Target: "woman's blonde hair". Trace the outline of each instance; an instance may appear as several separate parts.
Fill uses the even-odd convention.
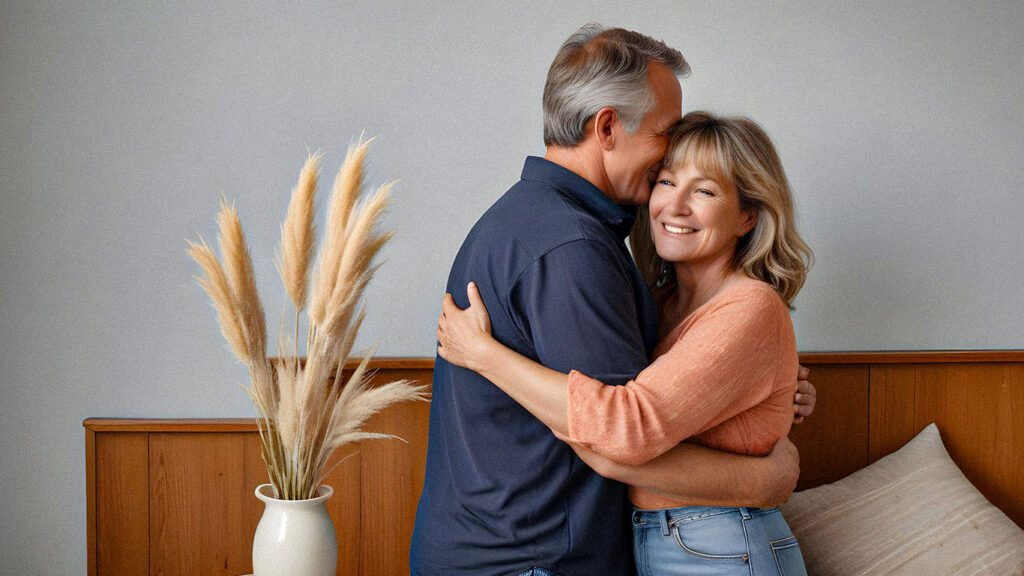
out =
[[[668,167],[679,168],[689,161],[694,162],[698,169],[720,181],[732,183],[738,191],[741,209],[756,211],[757,219],[754,228],[739,240],[734,258],[734,267],[749,276],[772,285],[789,306],[800,290],[813,260],[813,253],[796,230],[794,203],[787,178],[777,153],[767,133],[752,120],[742,117],[719,117],[704,111],[690,112],[673,127],[664,163]],[[675,282],[674,269],[657,255],[651,235],[649,212],[645,207],[639,213],[630,237],[631,248],[640,270],[651,285]]]

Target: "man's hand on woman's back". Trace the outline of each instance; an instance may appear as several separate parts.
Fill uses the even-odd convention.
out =
[[[808,380],[810,369],[802,365],[800,365],[798,373],[797,389],[794,400],[794,423],[799,424],[808,416],[813,412],[816,402],[816,389]]]
[[[767,508],[778,506],[786,502],[795,489],[799,475],[799,453],[796,447],[785,435],[778,441],[773,449],[764,459],[775,469],[775,473],[766,478],[767,482],[763,488],[766,500],[760,507]]]

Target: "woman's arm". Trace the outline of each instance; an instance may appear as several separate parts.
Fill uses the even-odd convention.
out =
[[[718,451],[688,442],[680,444],[664,454],[642,465],[621,464],[579,445],[572,445],[578,456],[599,475],[678,501],[707,506],[743,506],[769,508],[783,504],[794,491],[799,475],[799,453],[788,437],[782,437],[768,455],[760,458]]]
[[[768,456],[762,457],[745,456],[716,450],[689,443],[680,444],[658,457],[642,465],[621,464],[581,445],[572,445],[581,459],[601,475],[678,500],[709,505],[734,505],[772,507],[784,502],[794,490],[799,473],[799,458],[795,446],[786,438],[782,438]],[[499,387],[566,441],[568,434],[567,409],[567,375],[547,368],[509,349],[491,337],[489,318],[475,285],[471,283],[467,289],[470,307],[464,310],[458,308],[449,295],[445,297],[438,327],[439,355],[451,363],[478,372]],[[810,392],[812,406],[814,391],[812,387]]]
[[[623,464],[643,464],[661,455],[687,439],[702,433],[702,443],[756,455],[767,454],[781,436],[787,435],[793,419],[792,403],[797,374],[797,353],[786,306],[770,286],[752,282],[724,293],[687,318],[684,327],[675,331],[660,346],[664,350],[655,361],[625,386],[608,386],[577,372],[570,373],[568,384],[568,425],[571,441],[583,444]]]
[[[461,312],[447,295],[438,328],[439,354],[455,364],[464,365],[492,381],[556,432],[625,464],[642,464],[660,455],[687,438],[709,428],[765,399],[775,384],[776,365],[782,361],[771,344],[761,343],[775,335],[775,315],[782,306],[776,295],[755,292],[738,303],[715,308],[690,328],[672,348],[625,386],[611,386],[577,373],[566,376],[538,365],[501,345],[490,336],[486,311],[474,284],[467,288],[470,307]],[[762,375],[751,381],[750,374]]]
[[[461,311],[448,294],[444,297],[443,312],[439,319],[437,334],[439,343],[438,354],[447,361],[478,373],[496,385],[550,428],[558,436],[564,439],[568,434],[567,407],[567,375],[545,367],[503,345],[491,336],[490,320],[475,283],[470,283],[467,289],[470,307]]]
[[[685,347],[703,360],[697,365],[687,357],[671,359],[671,352],[647,369],[627,386],[606,386],[579,374],[575,375],[580,389],[572,407],[586,406],[596,413],[584,433],[591,447],[621,462],[639,464],[666,452],[681,441],[757,402],[768,391],[734,385],[741,374],[762,372],[777,360],[772,352],[771,315],[781,315],[773,298],[761,294],[744,298],[753,305],[724,307],[714,321],[706,321],[690,331],[691,343]],[[461,311],[449,294],[445,296],[437,330],[438,354],[447,361],[477,372],[503,389],[505,393],[545,423],[563,440],[569,437],[569,377],[519,355],[490,336],[489,318],[475,285],[471,282],[467,289],[470,306]],[[750,335],[764,330],[769,346],[750,339]],[[737,325],[733,308],[737,308],[741,322],[750,326]],[[815,391],[810,387],[809,397],[813,405]],[[699,354],[707,346],[707,354]]]

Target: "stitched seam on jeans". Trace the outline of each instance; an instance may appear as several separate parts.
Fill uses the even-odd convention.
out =
[[[746,554],[736,555],[714,555],[698,552],[687,547],[683,541],[677,525],[672,530],[674,538],[679,546],[686,552],[692,555],[700,558],[722,560],[743,560],[745,555]]]
[[[722,509],[714,509],[697,514],[678,517],[673,518],[670,513],[670,526],[676,526],[698,521],[713,517],[727,514],[736,513],[738,509],[734,508],[726,508]]]
[[[771,546],[773,550],[781,550],[789,548],[797,544],[795,536],[791,536],[786,538],[770,542],[770,546]]]

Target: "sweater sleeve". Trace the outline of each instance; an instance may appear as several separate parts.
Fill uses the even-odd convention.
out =
[[[780,361],[778,342],[779,328],[785,314],[784,305],[773,291],[737,289],[699,311],[671,348],[625,386],[608,386],[579,372],[570,372],[568,388],[569,438],[621,463],[635,465],[646,463],[689,437],[711,428],[766,399],[772,392]]]

